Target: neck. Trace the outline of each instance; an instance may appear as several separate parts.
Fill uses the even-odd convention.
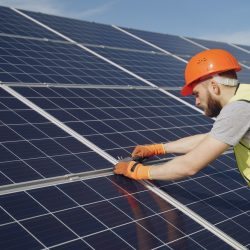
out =
[[[232,87],[221,85],[221,88],[223,95],[221,95],[220,104],[221,102],[222,107],[224,107],[230,100],[235,94],[235,93],[237,86],[233,87]]]

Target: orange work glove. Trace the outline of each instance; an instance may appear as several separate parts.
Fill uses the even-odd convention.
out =
[[[132,157],[142,157],[140,158],[151,157],[157,155],[161,155],[166,154],[166,150],[165,149],[164,144],[153,144],[151,145],[140,145],[136,146],[133,152],[132,153]]]
[[[142,179],[150,179],[149,171],[150,167],[148,166],[144,166],[143,164],[133,161],[123,162],[121,161],[115,165],[114,173],[123,175],[133,179],[139,180]]]

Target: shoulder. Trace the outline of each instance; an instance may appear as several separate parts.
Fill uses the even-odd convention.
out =
[[[250,102],[246,101],[234,101],[224,106],[219,115],[218,118],[225,116],[235,117],[240,116],[246,116],[250,117]]]
[[[210,135],[219,140],[230,145],[235,145],[245,134],[249,129],[250,127],[250,103],[243,101],[234,101],[224,106],[217,118],[210,132]]]
[[[250,107],[250,102],[246,100],[247,101],[243,100],[239,100],[231,102],[226,105],[225,106],[223,109],[237,109],[242,108],[249,109]]]

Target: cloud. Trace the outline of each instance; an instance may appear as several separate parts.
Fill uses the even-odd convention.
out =
[[[250,45],[250,32],[249,30],[247,31],[241,31],[235,32],[228,34],[207,34],[199,37],[202,39],[212,40],[216,41],[220,41],[230,43],[245,45]]]

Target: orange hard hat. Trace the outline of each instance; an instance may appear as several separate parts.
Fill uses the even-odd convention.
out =
[[[211,50],[206,50],[199,53],[192,57],[188,63],[185,70],[185,86],[182,88],[181,93],[184,96],[192,94],[193,90],[193,83],[197,83],[199,80],[204,79],[213,75],[227,71],[232,70],[238,71],[242,69],[235,57],[228,52],[224,50],[220,49],[209,49]]]

